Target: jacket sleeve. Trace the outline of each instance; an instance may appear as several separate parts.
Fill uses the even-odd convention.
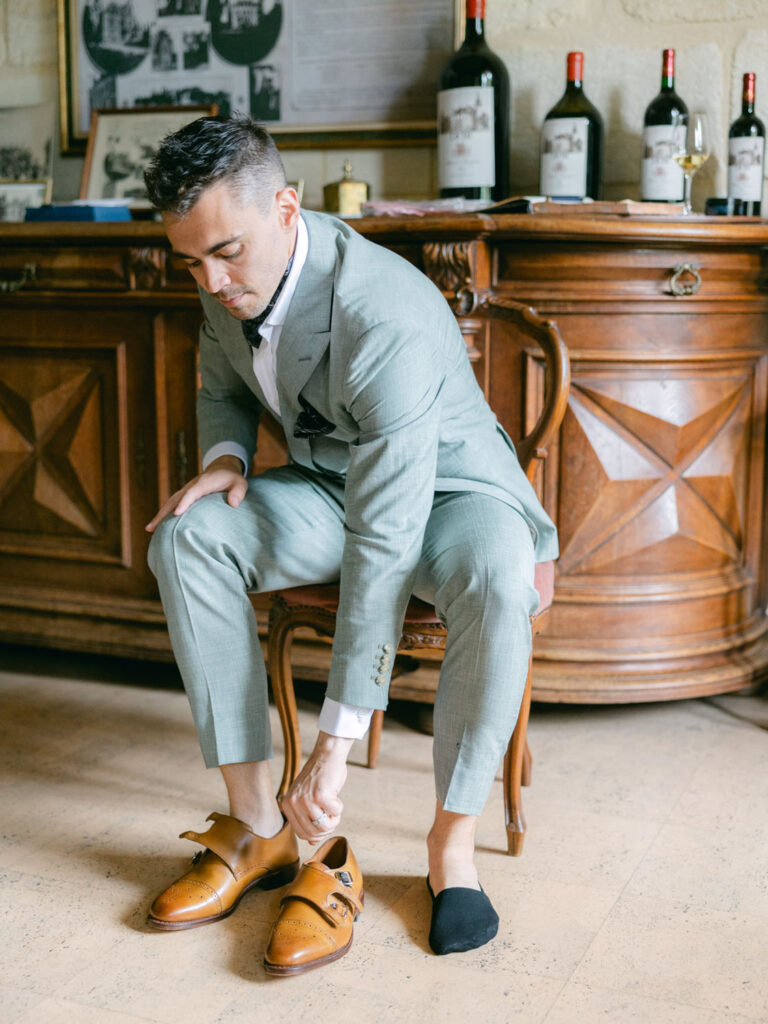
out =
[[[199,355],[200,383],[197,398],[197,414],[199,449],[204,454],[215,445],[227,442],[240,446],[247,454],[249,466],[256,450],[258,425],[262,407],[258,400],[232,366],[216,337],[210,322],[206,317],[200,331]]]
[[[327,696],[339,702],[370,708],[386,708],[389,679],[407,602],[410,597],[433,499],[438,449],[443,362],[425,331],[417,332],[412,325],[389,321],[370,329],[358,342],[347,369],[345,404],[359,426],[359,437],[352,447],[345,487],[345,539],[340,580],[340,601]]]

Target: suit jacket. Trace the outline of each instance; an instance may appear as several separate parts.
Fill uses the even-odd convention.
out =
[[[279,341],[277,371],[281,418],[292,461],[344,485],[346,533],[340,580],[340,606],[327,694],[335,700],[366,707],[385,708],[387,686],[380,683],[382,646],[398,642],[435,490],[479,491],[494,496],[515,508],[528,521],[539,562],[557,557],[556,532],[519,465],[511,440],[499,425],[475,379],[456,319],[438,289],[422,274],[397,255],[369,241],[338,219],[303,211],[310,247]],[[252,354],[239,323],[217,301],[201,291],[206,318],[201,331],[198,418],[201,451],[223,441],[234,441],[255,453],[259,414],[267,406],[252,369]],[[327,422],[329,432],[311,437],[301,436],[308,406]]]

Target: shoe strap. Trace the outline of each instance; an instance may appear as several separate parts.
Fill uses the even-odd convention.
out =
[[[201,833],[189,830],[181,833],[180,837],[200,844],[218,856],[227,866],[235,877],[256,865],[249,863],[243,863],[244,859],[252,860],[253,851],[248,849],[261,839],[239,819],[214,812],[206,819],[215,823],[205,832]],[[246,857],[250,852],[251,858]]]
[[[329,909],[333,902],[343,902],[355,916],[363,911],[362,901],[353,888],[338,884],[338,880],[334,874],[327,870],[308,863],[302,869],[283,897],[281,904],[296,899],[313,907],[323,916],[330,920]]]
[[[288,893],[281,899],[281,907],[293,902],[299,902],[307,905],[319,914],[322,918],[335,927],[339,925],[340,921],[331,911],[338,911],[337,903],[342,902],[353,919],[362,911],[362,907],[352,898],[343,893],[330,891],[327,895],[327,905],[323,905],[315,899],[298,893]],[[347,917],[345,913],[339,913],[339,917],[343,919]]]

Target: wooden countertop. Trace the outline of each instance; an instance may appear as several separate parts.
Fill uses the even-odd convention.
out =
[[[768,244],[768,218],[690,216],[686,218],[648,217],[610,215],[585,216],[540,214],[480,214],[410,216],[406,217],[370,217],[348,220],[349,224],[366,236],[380,241],[427,237],[432,240],[444,237],[451,240],[480,239],[491,237],[529,239],[569,239],[575,242],[600,241],[635,244],[639,241],[688,243],[719,245]],[[27,239],[38,245],[57,245],[73,241],[85,241],[95,245],[132,244],[157,245],[166,242],[162,225],[156,221],[139,220],[128,222],[62,222],[0,223],[0,244],[19,243]]]

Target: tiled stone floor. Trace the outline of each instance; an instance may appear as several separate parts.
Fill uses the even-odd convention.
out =
[[[741,1024],[768,1020],[768,733],[733,708],[702,701],[600,708],[536,707],[529,730],[534,762],[533,786],[525,794],[529,831],[521,859],[505,857],[501,784],[497,781],[480,826],[480,875],[502,918],[499,937],[482,950],[440,959],[427,946],[429,904],[424,882],[423,840],[432,810],[431,739],[393,716],[386,722],[379,770],[366,770],[362,743],[353,752],[347,788],[345,829],[366,875],[366,904],[350,955],[326,969],[293,979],[266,979],[261,966],[262,949],[281,893],[253,894],[223,923],[178,934],[156,934],[143,926],[150,899],[181,871],[193,848],[175,836],[186,827],[200,829],[209,810],[224,809],[218,774],[202,768],[185,696],[167,685],[174,673],[166,667],[0,648],[0,765],[2,769],[2,971],[0,975],[1,1024],[126,1024],[137,1021],[196,1024],[247,1024],[287,1020],[349,1022],[524,1022],[528,1024]],[[305,742],[310,743],[317,706],[309,697],[300,711]]]

